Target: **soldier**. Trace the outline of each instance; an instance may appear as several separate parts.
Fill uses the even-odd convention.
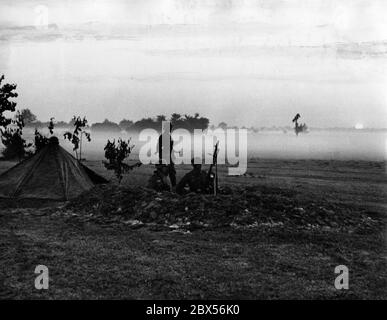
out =
[[[148,183],[147,187],[155,190],[159,192],[164,191],[171,191],[171,185],[168,180],[167,178],[169,173],[169,169],[167,165],[160,164],[156,164],[156,169],[153,174],[148,181]]]
[[[176,190],[177,194],[183,194],[187,192],[186,188],[188,185],[189,192],[204,193],[210,193],[210,182],[209,177],[206,171],[201,170],[202,165],[201,163],[201,159],[194,159],[194,157],[191,161],[193,168],[191,171],[184,175],[184,176],[177,185]]]
[[[173,190],[176,186],[176,172],[173,160],[172,159],[173,144],[174,142],[172,139],[171,134],[172,128],[172,124],[170,124],[169,133],[168,131],[164,132],[159,136],[157,148],[158,150],[159,160],[159,164],[168,164],[168,174]],[[168,160],[163,157],[169,157],[169,159]],[[169,146],[168,143],[168,139],[169,141]]]

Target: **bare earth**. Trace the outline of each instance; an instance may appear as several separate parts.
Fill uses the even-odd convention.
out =
[[[362,211],[379,222],[378,226],[366,232],[344,232],[333,229],[299,230],[268,228],[258,225],[252,228],[240,228],[230,227],[200,229],[189,232],[172,232],[168,229],[145,225],[137,230],[121,223],[100,223],[76,219],[55,213],[57,209],[17,208],[6,208],[3,204],[0,215],[0,299],[86,299],[90,298],[127,299],[276,299],[280,298],[289,299],[387,299],[387,248],[386,235],[387,181],[386,162],[295,160],[270,160],[254,159],[249,162],[247,175],[240,177],[226,177],[226,167],[220,167],[220,185],[239,186],[250,185],[288,192],[301,205],[311,203],[333,204],[340,208],[350,208],[354,215]],[[34,286],[34,268],[40,264],[47,265],[50,273],[50,290],[37,291]],[[143,186],[154,169],[150,166],[143,166],[131,172],[124,180],[122,184]],[[334,286],[334,267],[344,264],[349,268],[349,290],[336,290]],[[106,172],[99,161],[86,163],[92,168],[110,179],[111,173]],[[1,173],[13,163],[0,162]],[[190,167],[178,168],[178,179]]]

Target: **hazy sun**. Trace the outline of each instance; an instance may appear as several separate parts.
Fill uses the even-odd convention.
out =
[[[355,125],[355,129],[363,129],[364,127],[362,123],[358,123]]]

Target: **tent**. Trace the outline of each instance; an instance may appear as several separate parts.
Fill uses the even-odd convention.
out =
[[[11,168],[7,171],[0,175],[0,198],[33,199],[62,200],[67,200],[76,197],[85,191],[90,189],[96,184],[109,182],[82,164],[69,153],[60,146],[57,138],[52,136],[48,145],[44,147],[41,151]]]

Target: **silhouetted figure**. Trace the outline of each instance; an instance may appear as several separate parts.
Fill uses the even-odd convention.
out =
[[[158,146],[159,164],[163,164],[168,166],[168,175],[170,179],[173,189],[176,185],[176,172],[173,161],[172,162],[173,141],[171,136],[172,126],[171,124],[170,126],[170,131],[163,132],[159,137],[158,142]],[[169,141],[169,147],[168,145],[165,141]],[[167,161],[166,157],[168,158],[169,156],[169,161]]]
[[[156,164],[156,169],[153,174],[148,181],[148,183],[147,187],[155,190],[159,192],[164,191],[171,191],[171,185],[168,180],[169,171],[168,173],[169,169],[167,165],[160,164]]]
[[[210,182],[208,178],[207,171],[201,170],[202,164],[192,159],[191,162],[193,169],[184,176],[177,185],[176,190],[177,194],[183,194],[188,192],[203,193],[210,193]],[[188,190],[186,189],[188,186]]]

